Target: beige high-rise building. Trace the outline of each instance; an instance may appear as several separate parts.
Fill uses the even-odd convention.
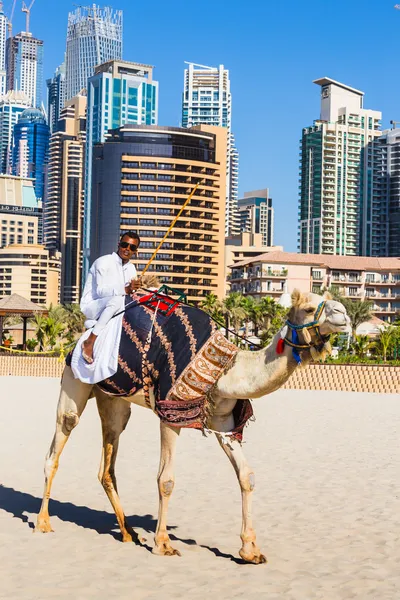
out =
[[[55,305],[59,303],[60,254],[51,257],[44,246],[32,244],[26,245],[14,244],[0,250],[0,298],[15,293],[35,303],[47,306],[51,304]]]
[[[150,268],[160,276],[163,282],[187,294],[189,301],[199,301],[204,295],[212,292],[220,297],[224,295],[224,238],[226,183],[226,128],[202,125],[187,129],[157,126],[127,125],[111,132],[105,143],[94,145],[93,153],[92,207],[90,262],[102,255],[116,250],[120,234],[129,230],[137,231],[142,240],[135,263],[140,274],[196,183],[200,184],[191,202],[177,222]]]
[[[80,292],[83,207],[84,181],[84,168],[86,133],[86,108],[87,100],[86,96],[78,95],[67,102],[61,113],[58,129],[51,137],[50,144],[47,191],[46,196],[44,220],[45,224],[44,231],[45,245],[51,252],[60,251],[62,255],[61,288],[60,292],[61,302],[66,304],[79,302]]]

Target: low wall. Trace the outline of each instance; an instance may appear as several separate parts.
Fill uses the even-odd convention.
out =
[[[283,387],[284,389],[307,390],[329,390],[363,392],[390,393],[400,393],[400,366],[366,365],[358,365],[312,364],[305,368],[300,368],[296,370]]]
[[[284,389],[305,390],[330,390],[364,392],[391,393],[400,393],[400,366],[366,365],[350,365],[316,364],[303,368],[298,368],[283,387]],[[0,376],[4,376],[61,377],[64,367],[64,362],[60,362],[58,358],[50,357],[31,357],[11,355],[0,355]]]
[[[54,357],[22,356],[9,354],[5,355],[0,355],[0,376],[18,376],[41,377],[61,377],[64,367],[64,361],[60,362],[58,358]]]

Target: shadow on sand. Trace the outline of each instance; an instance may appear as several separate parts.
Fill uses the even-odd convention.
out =
[[[99,534],[109,535],[120,542],[121,536],[119,532],[114,531],[118,526],[115,515],[110,512],[102,511],[83,506],[79,506],[69,502],[61,502],[50,498],[49,509],[50,515],[57,517],[65,522],[69,522],[81,527],[94,530]],[[27,524],[29,528],[33,530],[35,525],[25,513],[38,514],[41,505],[42,499],[0,484],[0,509],[5,511]],[[133,529],[140,528],[151,534],[155,533],[157,521],[151,514],[145,515],[132,515],[127,517],[127,521]],[[246,564],[241,560],[232,555],[223,553],[217,548],[212,548],[206,545],[200,545],[200,547],[208,550],[218,557],[228,559],[238,564]],[[179,541],[187,545],[198,545],[195,539],[183,539],[170,533],[171,540]],[[151,547],[143,543],[144,548],[151,552]],[[168,526],[169,533],[178,527]]]

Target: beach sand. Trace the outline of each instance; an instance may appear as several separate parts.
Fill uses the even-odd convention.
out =
[[[245,453],[256,474],[253,514],[259,545],[268,558],[268,565],[246,565],[239,559],[241,515],[240,492],[233,470],[214,437],[204,438],[198,431],[183,431],[178,442],[175,489],[170,503],[169,522],[172,542],[182,553],[182,557],[156,557],[145,547],[120,543],[120,535],[112,509],[97,478],[101,449],[100,424],[94,400],[89,404],[64,451],[53,487],[50,513],[55,534],[32,534],[43,491],[43,461],[52,437],[59,386],[57,379],[1,378],[0,469],[0,599],[39,599],[58,598],[99,599],[214,599],[251,598],[271,600],[327,600],[356,599],[396,600],[400,598],[400,396],[331,392],[281,391],[253,403],[257,421],[245,429]],[[116,471],[120,495],[129,521],[152,547],[158,501],[156,478],[159,456],[158,419],[148,410],[132,406],[132,417],[121,439]]]

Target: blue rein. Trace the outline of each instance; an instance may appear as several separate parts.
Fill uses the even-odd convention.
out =
[[[325,308],[326,301],[322,301],[318,306],[314,314],[314,319],[312,322],[300,325],[297,325],[286,319],[286,324],[292,332],[292,338],[290,341],[287,336],[284,338],[284,342],[288,345],[292,347],[293,356],[297,363],[301,364],[300,350],[308,349],[312,346],[322,349],[323,345],[329,338],[329,336],[323,337],[319,330],[320,325],[319,320]],[[318,346],[312,343],[300,343],[298,332],[305,329],[314,329],[318,338],[319,342]]]

